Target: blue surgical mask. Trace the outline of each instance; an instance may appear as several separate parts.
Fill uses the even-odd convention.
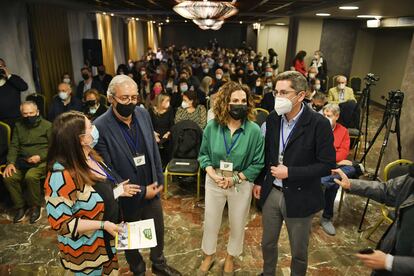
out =
[[[93,139],[93,140],[90,145],[91,149],[92,147],[93,149],[98,142],[99,138],[99,132],[95,125],[93,125],[92,128],[91,135]]]

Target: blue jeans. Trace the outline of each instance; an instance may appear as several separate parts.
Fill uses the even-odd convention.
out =
[[[340,179],[339,175],[335,174],[336,175],[332,175],[326,176],[321,178],[321,182],[322,184],[325,188],[324,197],[325,195],[325,207],[322,216],[327,219],[331,219],[333,217],[334,209],[334,203],[338,189],[339,189],[339,185],[334,182],[334,179]],[[352,166],[340,166],[342,167],[338,167],[349,177],[353,177],[354,176],[356,171],[354,167]]]

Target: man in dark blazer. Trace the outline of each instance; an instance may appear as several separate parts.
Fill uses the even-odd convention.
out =
[[[85,92],[91,89],[96,89],[100,94],[105,95],[106,90],[105,92],[103,89],[100,81],[99,80],[95,80],[92,76],[92,72],[90,68],[88,67],[85,67],[81,68],[81,73],[83,80],[79,82],[79,83],[76,90],[76,97],[80,100],[82,100]]]
[[[285,221],[289,236],[292,257],[291,266],[291,275],[305,275],[307,268],[307,255],[312,216],[323,208],[324,200],[320,177],[331,173],[331,169],[335,168],[335,151],[333,145],[333,136],[329,121],[319,114],[311,111],[303,102],[307,88],[307,82],[305,77],[296,71],[288,71],[278,75],[276,80],[275,101],[275,111],[271,112],[266,121],[265,148],[265,166],[254,187],[254,196],[259,199],[263,209],[263,225],[262,248],[264,263],[263,275],[275,276],[278,252],[277,245],[283,221]]]
[[[122,219],[127,222],[131,222],[146,219],[154,219],[158,246],[151,248],[150,258],[152,262],[152,272],[158,275],[181,275],[178,271],[167,265],[163,254],[164,240],[164,226],[162,206],[159,193],[162,189],[163,179],[162,167],[157,144],[154,138],[154,132],[149,113],[143,108],[136,106],[138,98],[138,91],[137,84],[129,77],[125,75],[119,75],[113,78],[108,88],[108,100],[111,106],[106,112],[94,121],[100,135],[98,143],[95,148],[102,156],[107,164],[111,167],[122,177],[141,186],[141,193],[132,197],[120,199],[122,214]],[[134,275],[145,275],[146,268],[144,260],[138,250],[125,250],[125,256]]]

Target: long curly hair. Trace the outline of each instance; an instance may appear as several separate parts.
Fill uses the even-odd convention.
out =
[[[254,108],[255,108],[253,100],[250,94],[250,89],[246,86],[233,81],[230,81],[221,86],[218,92],[214,102],[213,112],[215,116],[215,120],[221,125],[226,126],[230,118],[229,112],[230,108],[229,106],[232,93],[236,91],[242,90],[246,93],[247,103],[248,108],[247,115],[247,119],[254,122],[256,115]]]

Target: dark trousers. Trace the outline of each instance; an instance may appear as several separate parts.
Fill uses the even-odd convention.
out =
[[[136,211],[132,213],[130,206],[126,211],[123,207],[125,221],[133,222],[134,221],[149,219],[154,219],[155,229],[156,230],[157,246],[150,249],[150,259],[152,262],[153,266],[162,267],[166,265],[166,261],[163,254],[164,244],[164,226],[163,213],[161,201],[159,198],[155,198],[146,202],[144,205],[134,208]],[[139,250],[125,250],[125,256],[127,261],[130,267],[131,272],[135,275],[144,275],[146,270],[146,266],[141,254],[140,254]]]
[[[339,185],[334,182],[334,179],[338,179],[341,178],[337,175],[330,175],[321,178],[321,182],[325,189],[324,195],[325,199],[325,207],[322,216],[327,219],[332,219],[332,218],[334,214],[334,204],[338,189],[339,189]],[[355,173],[355,168],[352,166],[341,166],[340,168],[348,177],[352,177]]]

